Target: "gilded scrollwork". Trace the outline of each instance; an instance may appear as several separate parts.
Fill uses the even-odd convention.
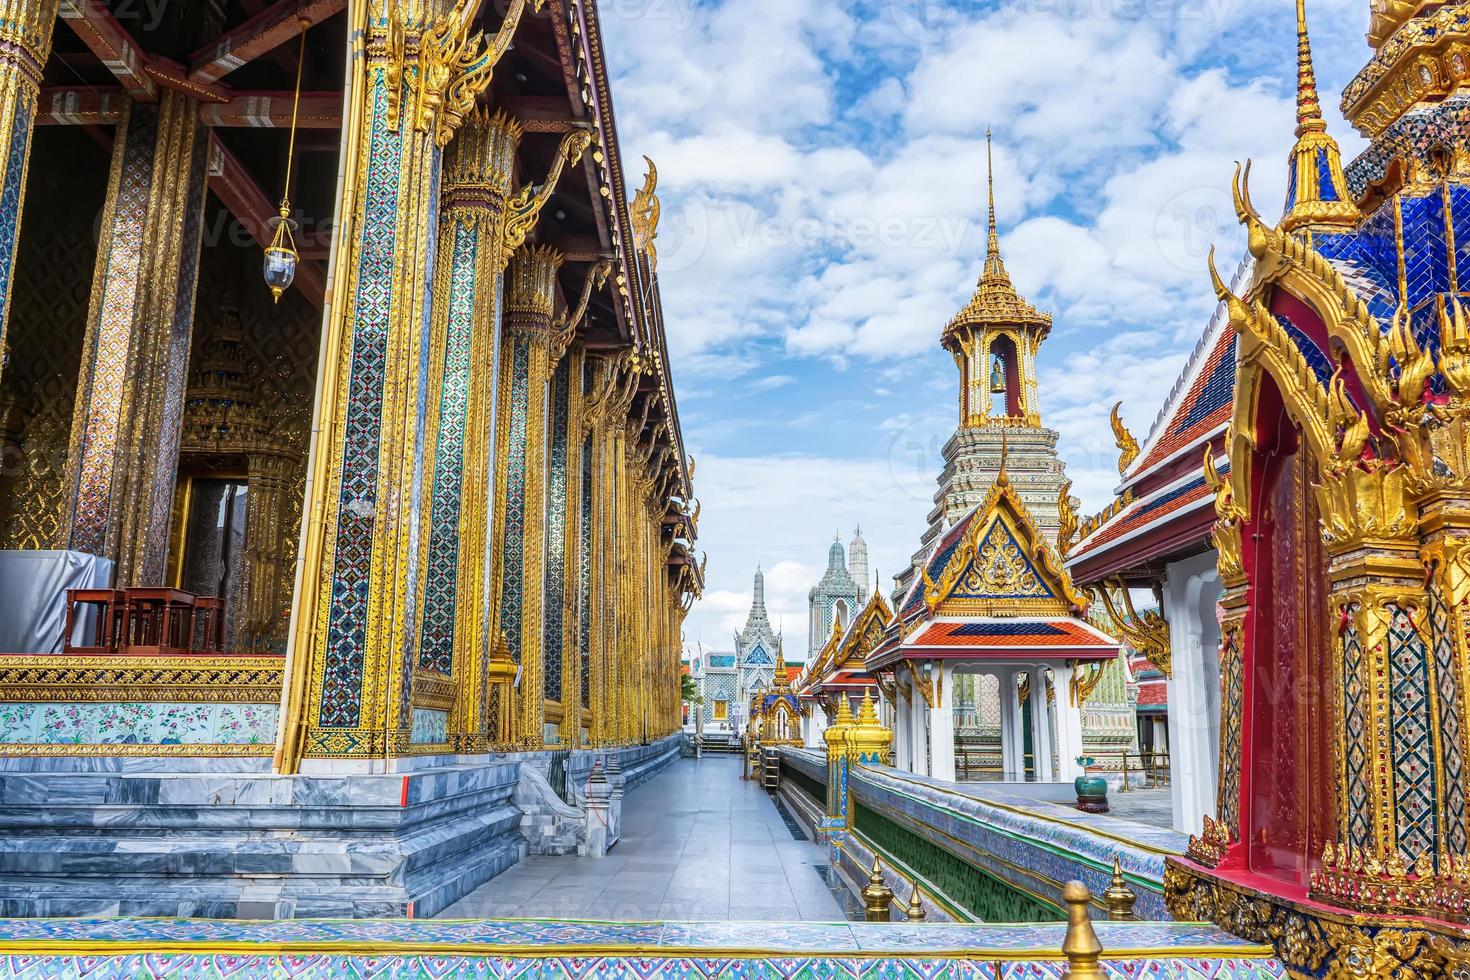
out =
[[[1120,452],[1118,463],[1119,474],[1123,474],[1138,456],[1140,452],[1140,447],[1135,437],[1130,433],[1119,414],[1122,402],[1120,401],[1113,405],[1110,414],[1110,421],[1117,447]]]
[[[1166,678],[1172,678],[1172,660],[1168,621],[1156,610],[1148,610],[1141,614],[1136,609],[1129,589],[1121,579],[1113,579],[1090,588],[1090,594],[1101,602],[1111,627],[1122,640],[1157,667]]]

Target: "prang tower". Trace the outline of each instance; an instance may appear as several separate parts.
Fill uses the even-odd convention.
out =
[[[1051,329],[1051,314],[1040,312],[1017,292],[1003,263],[997,229],[990,136],[987,131],[988,232],[986,257],[978,285],[969,303],[953,317],[941,333],[941,345],[953,355],[960,377],[957,428],[942,450],[945,462],[926,531],[908,569],[896,578],[899,593],[904,592],[916,568],[941,532],[984,499],[998,475],[1003,451],[1011,485],[1018,491],[1041,531],[1055,545],[1060,521],[1059,498],[1070,486],[1056,452],[1057,431],[1041,426],[1035,362],[1039,347]]]

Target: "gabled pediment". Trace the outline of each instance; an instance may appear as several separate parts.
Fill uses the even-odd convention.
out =
[[[892,611],[880,592],[875,590],[865,607],[860,612],[842,639],[834,658],[835,665],[838,669],[853,667],[861,670],[867,654],[880,642],[884,629],[893,617]]]
[[[1037,527],[1003,470],[992,489],[967,522],[963,536],[938,569],[922,568],[925,603],[930,613],[943,615],[1066,614],[1087,604],[1085,598],[1074,588],[1059,559]]]

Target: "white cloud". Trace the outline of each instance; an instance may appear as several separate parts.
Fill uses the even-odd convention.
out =
[[[686,642],[702,641],[706,649],[728,649],[731,633],[742,627],[749,607],[753,575],[758,565],[765,569],[767,606],[773,625],[783,625],[793,659],[805,652],[807,632],[807,591],[820,578],[834,531],[840,531],[845,545],[859,524],[869,545],[870,567],[883,575],[885,590],[916,549],[935,487],[935,466],[911,467],[905,459],[842,459],[814,456],[776,454],[745,457],[700,456],[695,488],[702,501],[699,548],[709,553],[707,597],[695,605],[685,625]]]

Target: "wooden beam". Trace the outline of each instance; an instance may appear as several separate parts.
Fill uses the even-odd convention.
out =
[[[211,136],[211,149],[209,187],[225,206],[263,248],[271,241],[273,231],[268,221],[277,215],[277,206],[263,191],[238,160],[217,137]],[[294,284],[313,305],[321,310],[325,299],[325,268],[317,262],[304,258],[299,263]]]
[[[495,101],[495,107],[504,109],[518,120],[526,132],[543,133],[564,133],[570,129],[573,116],[566,98],[558,96],[507,96]]]
[[[147,73],[148,57],[100,0],[60,0],[59,15],[85,44],[119,80],[127,94],[136,100],[151,102],[157,100],[157,84]]]
[[[114,125],[119,121],[128,101],[121,88],[96,88],[85,86],[55,86],[43,88],[39,98],[36,125]]]
[[[197,51],[189,59],[189,78],[205,83],[217,81],[241,66],[273,50],[302,33],[303,21],[308,27],[319,23],[344,9],[347,0],[280,0]]]
[[[293,92],[239,92],[232,94],[227,103],[202,105],[200,111],[202,121],[207,125],[216,127],[289,128],[292,116]],[[297,123],[298,129],[339,130],[342,124],[342,109],[343,93],[339,91],[302,92]]]

